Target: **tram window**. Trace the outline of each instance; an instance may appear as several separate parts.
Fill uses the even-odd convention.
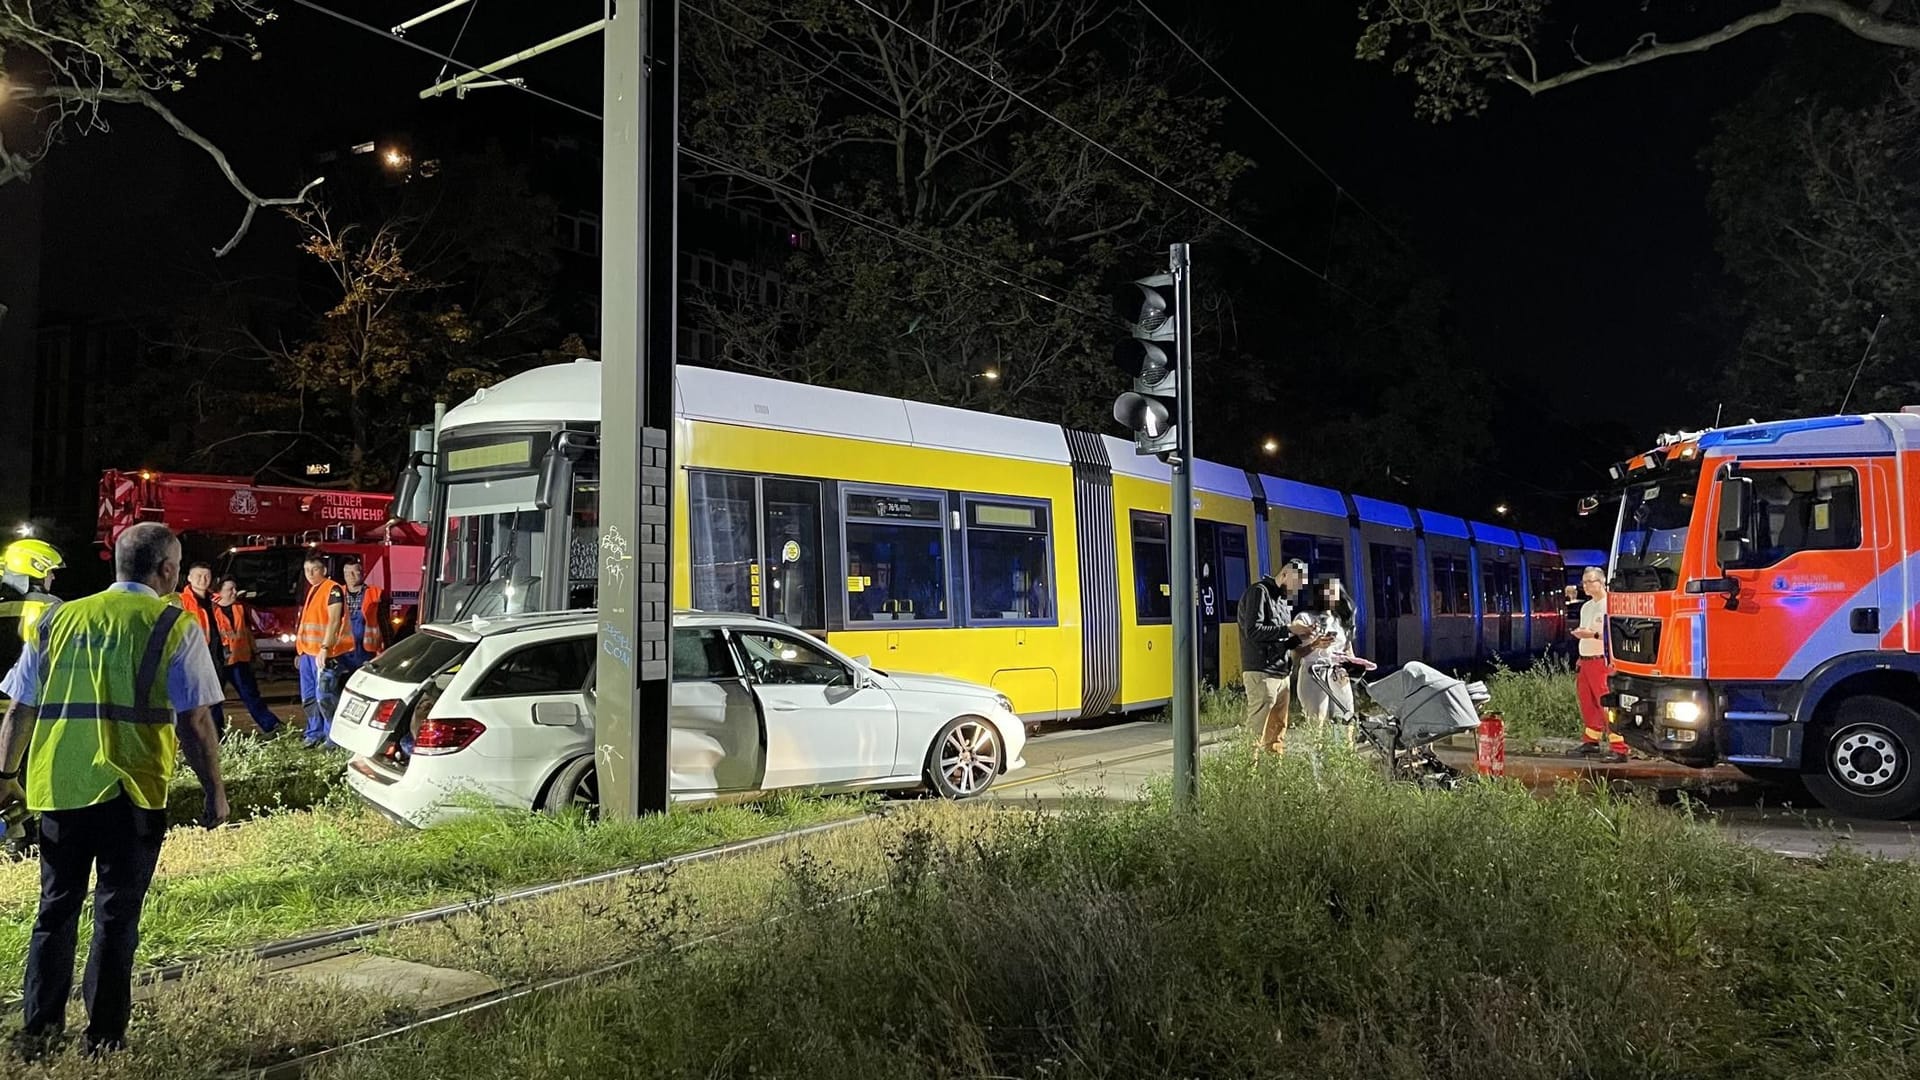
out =
[[[1219,558],[1221,566],[1222,603],[1229,609],[1234,608],[1249,585],[1249,556],[1245,531],[1237,527],[1222,526],[1220,530],[1219,543]]]
[[[755,485],[752,477],[701,472],[689,473],[692,597],[696,609],[719,612],[758,613],[752,584],[757,531],[754,517]]]
[[[1282,536],[1280,564],[1295,557],[1308,563],[1310,580],[1323,580],[1327,578],[1340,578],[1344,584],[1349,576],[1343,542],[1331,538],[1302,534],[1286,534]]]
[[[584,468],[576,471],[571,512],[571,526],[567,543],[568,611],[594,608],[598,582],[599,522],[599,481],[596,475]]]
[[[939,494],[852,492],[845,494],[845,590],[848,623],[903,622],[928,624],[948,622],[945,499]]]
[[[1168,519],[1162,515],[1135,512],[1131,517],[1134,579],[1136,595],[1136,622],[1142,624],[1171,622],[1171,599],[1168,544]]]
[[[819,482],[768,478],[762,481],[766,615],[795,627],[815,629],[825,628],[822,588],[824,564],[821,549],[821,495]]]
[[[1047,507],[1029,504],[1006,504],[968,500],[966,533],[969,607],[970,617],[975,620],[1044,621],[1053,619]]]
[[[1434,614],[1454,614],[1453,563],[1449,557],[1436,556],[1431,559],[1431,606]]]

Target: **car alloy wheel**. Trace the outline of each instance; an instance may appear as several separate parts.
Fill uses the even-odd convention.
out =
[[[990,786],[1000,769],[1000,748],[997,734],[985,720],[963,718],[950,726],[938,747],[935,767],[946,788],[956,797],[964,798],[979,794]]]

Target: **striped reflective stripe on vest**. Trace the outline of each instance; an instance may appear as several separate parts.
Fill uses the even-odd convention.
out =
[[[176,716],[170,705],[153,706],[145,704],[134,706],[94,702],[44,702],[35,710],[38,721],[71,721],[102,720],[139,724],[171,724]],[[158,679],[172,627],[186,614],[181,608],[169,606],[161,611],[148,637],[134,682],[134,699],[138,702],[149,702]]]

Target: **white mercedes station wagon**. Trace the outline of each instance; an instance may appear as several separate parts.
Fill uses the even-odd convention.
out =
[[[878,671],[785,624],[752,616],[683,612],[674,621],[670,762],[672,798],[679,803],[716,801],[782,789],[854,790],[923,788],[954,800],[978,796],[1005,772],[1021,767],[1026,730],[1007,698],[988,687],[935,675]],[[546,810],[597,805],[593,695],[598,616],[587,611],[427,625],[357,672],[343,690],[332,728],[332,740],[354,754],[347,777],[354,791],[391,816],[422,827],[477,802]]]

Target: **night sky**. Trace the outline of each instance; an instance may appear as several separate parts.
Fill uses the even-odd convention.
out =
[[[1365,206],[1399,223],[1423,264],[1450,283],[1469,341],[1500,382],[1502,464],[1489,489],[1525,510],[1522,525],[1570,541],[1597,541],[1604,524],[1571,514],[1579,489],[1599,486],[1605,465],[1666,428],[1709,424],[1714,412],[1708,384],[1731,331],[1701,318],[1722,286],[1697,154],[1712,132],[1712,115],[1748,94],[1781,42],[1766,35],[1691,59],[1666,62],[1530,99],[1502,92],[1487,116],[1435,126],[1412,116],[1410,82],[1351,56],[1359,25],[1351,4],[1194,0],[1175,23],[1225,44],[1218,65]],[[310,153],[457,119],[468,128],[541,126],[591,132],[590,121],[504,88],[422,104],[415,95],[440,69],[438,61],[287,2],[263,37],[264,61],[213,64],[175,107],[226,148],[262,193],[295,186],[315,169]],[[180,283],[271,271],[290,234],[265,216],[243,255],[216,266],[203,253],[229,233],[239,208],[193,151],[140,117],[125,117],[114,134],[66,150],[48,211],[47,309],[73,295],[139,305],[156,266]],[[1334,193],[1262,123],[1236,110],[1231,140],[1261,164],[1249,183],[1266,219],[1243,223],[1282,246],[1323,244]],[[480,0],[458,54],[476,64],[594,19],[598,4],[571,0],[536,6]],[[598,111],[599,45],[589,40],[517,71],[547,93]],[[337,0],[331,6],[383,28],[434,5]],[[412,32],[411,39],[444,51],[465,18],[456,11]],[[128,170],[143,154],[186,170],[148,170],[146,187]],[[1269,190],[1288,192],[1286,205],[1258,197]],[[127,268],[99,282],[102,265]],[[57,253],[88,251],[84,264]]]

